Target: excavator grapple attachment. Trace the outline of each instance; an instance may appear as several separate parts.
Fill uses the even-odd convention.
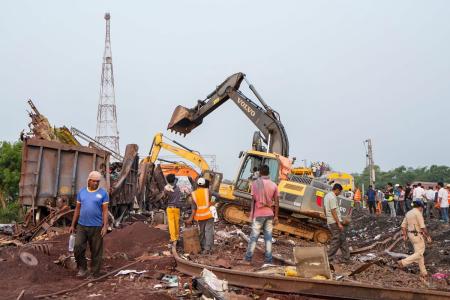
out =
[[[172,117],[168,125],[168,129],[176,132],[177,133],[183,134],[185,135],[189,133],[196,127],[201,124],[201,120],[200,122],[194,122],[192,119],[192,110],[180,105],[175,108],[175,109],[172,115]]]

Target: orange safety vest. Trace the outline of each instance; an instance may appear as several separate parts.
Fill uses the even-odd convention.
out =
[[[195,203],[197,207],[194,217],[195,221],[207,220],[211,218],[213,218],[213,216],[210,210],[210,206],[211,206],[210,202],[209,191],[207,188],[199,188],[197,189],[191,193],[193,200]]]
[[[355,192],[354,197],[354,199],[356,202],[360,202],[361,200],[361,192],[358,188]]]

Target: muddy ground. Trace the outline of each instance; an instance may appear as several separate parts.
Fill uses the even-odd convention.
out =
[[[190,291],[183,288],[185,284],[192,285],[192,278],[179,273],[175,269],[175,261],[168,250],[168,235],[167,231],[152,227],[142,222],[136,222],[121,229],[116,229],[104,237],[104,259],[103,272],[108,273],[135,260],[134,259],[143,255],[156,256],[148,261],[141,262],[129,268],[146,272],[141,275],[134,275],[112,276],[89,285],[52,298],[62,299],[141,299],[194,299]],[[28,246],[20,248],[10,246],[0,248],[0,284],[2,288],[0,299],[16,299],[21,292],[25,291],[23,299],[36,299],[36,297],[75,287],[88,280],[75,277],[76,270],[72,270],[67,266],[54,263],[63,255],[67,255],[68,233],[63,233],[40,241],[37,243],[51,245],[46,247],[49,251],[41,249],[34,249]],[[266,299],[270,297],[278,299],[318,299],[304,296],[268,293],[246,289],[235,288],[232,295],[239,295],[245,299]],[[19,254],[24,251],[29,252],[39,260],[38,266],[29,266],[20,261]],[[161,278],[166,274],[179,276],[179,288],[166,288]],[[156,285],[163,285],[162,289]]]
[[[100,297],[100,295],[113,299],[123,298],[122,290],[126,289],[129,296],[138,298],[142,296],[151,295],[155,296],[153,290],[150,295],[146,287],[159,283],[159,280],[152,278],[161,273],[173,273],[175,263],[172,257],[162,254],[162,252],[167,250],[167,233],[158,229],[151,228],[147,225],[139,222],[120,230],[116,230],[106,236],[104,240],[104,272],[109,272],[128,263],[136,257],[146,253],[161,256],[156,260],[140,263],[132,267],[141,270],[147,270],[144,282],[141,277],[134,280],[127,280],[127,278],[115,277],[99,283],[95,283],[90,288],[86,287],[63,297],[78,299],[89,297]],[[21,249],[10,247],[1,249],[0,258],[4,260],[0,262],[0,285],[2,289],[1,299],[15,299],[23,289],[27,298],[31,299],[35,296],[54,292],[76,286],[86,280],[75,278],[76,271],[54,263],[63,255],[68,254],[67,250],[68,234],[66,233],[54,237],[47,241],[39,242],[50,245],[50,255],[36,249],[27,248],[22,250],[33,254],[40,263],[36,266],[29,266],[23,263],[18,256]],[[161,295],[167,296],[164,290]]]
[[[139,271],[147,271],[141,275],[112,276],[57,297],[68,299],[104,299],[192,299],[193,295],[182,287],[185,283],[192,285],[192,278],[179,273],[175,270],[175,262],[169,251],[167,231],[153,227],[143,222],[136,222],[125,225],[122,229],[115,229],[104,238],[104,273],[110,272],[133,261],[142,255],[153,256],[151,260],[141,262],[129,268]],[[14,246],[0,247],[0,285],[2,289],[0,299],[15,299],[24,290],[26,299],[33,299],[37,296],[52,293],[77,286],[87,280],[75,278],[76,271],[69,268],[71,264],[62,265],[54,263],[62,256],[67,255],[68,233],[62,233],[36,242],[47,246],[34,249],[29,245],[19,248]],[[376,261],[368,269],[359,274],[342,279],[389,287],[433,288],[443,290],[449,290],[449,279],[431,279],[431,286],[419,281],[417,265],[401,270],[396,267],[396,259],[383,253],[384,247],[378,248],[351,256],[351,264],[336,264],[334,275],[346,275],[368,261]],[[263,272],[263,253],[256,250],[252,265],[248,266],[241,263],[248,243],[235,233],[236,227],[221,222],[216,224],[215,251],[210,255],[188,255],[189,259],[196,262],[243,271]],[[349,244],[353,250],[370,245],[376,241],[382,241],[398,232],[402,217],[390,218],[386,216],[372,217],[362,210],[354,213],[348,236]],[[434,241],[427,248],[425,255],[427,268],[431,275],[437,273],[450,274],[450,229],[433,219],[428,226]],[[318,246],[318,244],[293,237],[276,236],[272,251],[286,259],[293,260],[292,252],[293,246]],[[237,288],[232,291],[246,299],[264,299],[271,297],[278,299],[313,299],[313,298],[291,295],[267,293]],[[177,275],[180,281],[179,288],[166,288],[161,280],[164,274]],[[39,261],[38,266],[29,266],[20,261],[19,254],[24,251],[33,254]],[[411,251],[409,244],[400,242],[391,251],[401,253],[407,253]],[[249,226],[240,227],[244,233],[249,234]],[[274,264],[283,265],[279,260]],[[156,286],[162,284],[162,289]],[[182,247],[178,252],[183,253]]]

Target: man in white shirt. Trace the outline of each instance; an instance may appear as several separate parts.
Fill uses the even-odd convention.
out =
[[[438,184],[439,189],[438,196],[438,202],[440,206],[441,214],[441,222],[447,223],[449,222],[448,213],[449,204],[448,197],[448,190],[450,187],[449,183],[446,190],[444,187],[444,183],[440,182]]]
[[[350,199],[353,199],[354,195],[354,193],[351,189],[345,192],[345,196]]]
[[[425,195],[425,191],[422,187],[421,183],[418,183],[416,188],[413,191],[413,201],[417,201],[418,200],[423,201],[424,195]]]
[[[425,192],[426,206],[426,212],[425,212],[427,220],[431,219],[430,218],[431,212],[433,210],[434,204],[435,192],[432,186],[429,186],[427,191]]]
[[[328,256],[330,260],[335,260],[335,256],[339,249],[341,250],[342,256],[341,262],[349,262],[350,258],[350,254],[349,247],[346,240],[346,225],[343,221],[341,216],[340,209],[337,197],[341,194],[343,188],[339,183],[335,183],[333,187],[331,192],[327,193],[324,199],[324,207],[327,220],[327,224],[331,234],[330,246],[328,252]]]

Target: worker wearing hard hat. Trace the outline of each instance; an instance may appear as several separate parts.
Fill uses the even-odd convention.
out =
[[[192,203],[192,213],[190,217],[186,222],[188,225],[191,224],[193,219],[197,222],[199,226],[200,236],[200,242],[202,249],[202,254],[211,254],[214,241],[214,218],[210,208],[212,204],[208,187],[205,178],[200,177],[197,181],[197,189],[191,193]]]
[[[402,232],[404,241],[406,241],[408,237],[414,248],[414,253],[404,259],[399,261],[398,263],[400,267],[404,267],[412,263],[418,263],[421,275],[424,280],[427,275],[427,271],[425,267],[424,258],[423,254],[425,250],[425,239],[429,242],[431,242],[431,238],[428,233],[424,223],[423,212],[424,203],[420,200],[415,200],[413,203],[413,209],[408,211],[401,225]]]

